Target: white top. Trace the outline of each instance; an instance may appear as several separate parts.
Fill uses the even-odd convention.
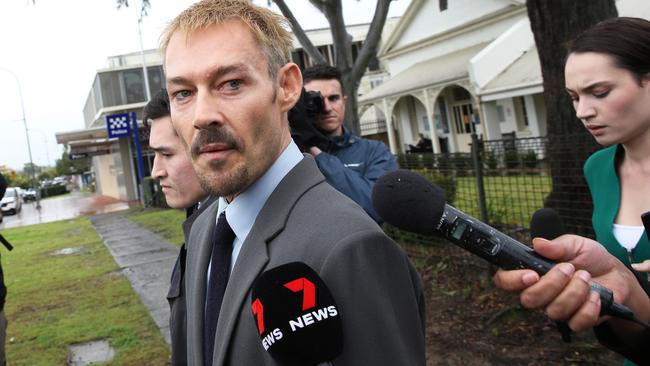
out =
[[[628,252],[630,252],[635,248],[644,232],[644,226],[632,226],[616,224],[613,224],[613,234],[616,239],[620,244],[622,246],[627,249]]]

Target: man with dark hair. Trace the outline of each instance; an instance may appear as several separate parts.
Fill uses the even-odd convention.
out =
[[[144,108],[144,125],[149,131],[149,146],[155,153],[153,167],[151,173],[152,177],[159,180],[168,205],[173,208],[186,209],[187,213],[187,220],[182,225],[186,243],[191,226],[198,215],[214,201],[202,188],[192,167],[190,158],[172,124],[171,120],[168,95],[166,89],[161,89]],[[172,272],[170,288],[167,296],[170,306],[170,330],[172,350],[172,366],[186,365],[186,309],[184,285],[184,276],[186,252],[185,243],[180,248],[179,256]]]
[[[386,172],[398,169],[398,165],[394,157],[384,143],[380,141],[365,139],[355,135],[344,127],[345,107],[347,98],[344,94],[340,71],[334,67],[326,65],[315,65],[302,71],[304,88],[308,91],[319,91],[324,98],[324,110],[317,118],[317,126],[330,140],[325,150],[315,146],[310,147],[309,152],[314,156],[320,170],[332,186],[352,199],[364,209],[373,219],[379,223],[383,221],[374,210],[371,198],[372,189],[377,179]]]

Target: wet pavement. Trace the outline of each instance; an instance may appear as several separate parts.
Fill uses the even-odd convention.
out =
[[[61,196],[49,198],[40,201],[41,208],[37,210],[35,202],[23,202],[22,211],[15,215],[4,215],[3,221],[0,225],[0,229],[17,227],[75,218],[81,216],[113,212],[128,209],[130,205],[123,201],[110,197],[81,192],[74,192]]]
[[[91,221],[95,229],[100,236],[116,262],[130,282],[132,287],[150,313],[154,321],[169,345],[170,342],[169,317],[170,313],[166,296],[169,286],[171,272],[179,252],[179,247],[174,246],[156,234],[129,220],[121,213],[107,214],[92,216]]]

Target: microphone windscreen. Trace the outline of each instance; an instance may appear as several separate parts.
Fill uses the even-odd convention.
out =
[[[446,202],[446,196],[443,190],[420,175],[407,170],[398,170],[387,173],[380,177],[374,186],[372,194],[373,205],[381,218],[392,225],[404,230],[426,235],[434,235],[436,226],[443,214]]]
[[[252,291],[251,307],[263,347],[268,351],[273,358],[287,365],[312,365],[332,360],[342,352],[343,344],[343,335],[341,319],[333,297],[324,282],[316,272],[304,263],[292,262],[271,269],[263,273],[256,279]]]
[[[530,227],[530,233],[531,239],[537,237],[552,240],[567,233],[566,232],[563,223],[557,211],[551,208],[543,208],[536,211],[531,218]]]

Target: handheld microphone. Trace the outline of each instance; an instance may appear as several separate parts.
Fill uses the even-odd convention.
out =
[[[446,203],[445,193],[441,188],[417,174],[407,170],[398,170],[386,174],[380,177],[374,186],[372,196],[375,209],[385,221],[401,229],[430,236],[436,233],[448,240],[499,267],[507,270],[520,269],[531,269],[542,275],[546,273],[556,264],[552,261],[539,255],[533,249]],[[601,315],[610,315],[630,320],[634,315],[628,308],[614,302],[612,291],[593,282],[592,289],[601,295]]]
[[[557,238],[567,233],[563,223],[557,211],[551,208],[544,208],[536,210],[531,218],[530,225],[530,238],[532,239],[537,237],[552,240]]]
[[[554,209],[548,208],[543,208],[536,211],[531,218],[530,227],[531,238],[540,237],[548,240],[552,240],[567,233],[559,214]],[[601,315],[610,315],[629,320],[650,329],[650,325],[636,317],[632,311],[624,305],[614,302],[613,298],[613,294],[611,290],[593,281],[591,285],[593,291],[599,293],[601,300]],[[568,338],[568,326],[565,331],[561,325],[560,330],[566,342]],[[639,280],[638,274],[630,267],[629,268]],[[645,290],[645,284],[640,281],[641,285]]]
[[[342,352],[343,344],[343,332],[339,311],[329,290],[317,273],[303,262],[292,262],[271,269],[261,274],[256,280],[252,290],[251,309],[256,322],[262,345],[274,359],[288,365],[314,365],[332,360]]]
[[[530,236],[531,240],[537,237],[552,240],[566,234],[566,231],[558,212],[551,208],[543,208],[538,210],[531,216],[530,227]],[[571,341],[571,330],[567,323],[562,321],[556,321],[556,326],[562,337],[563,341],[567,343]]]

